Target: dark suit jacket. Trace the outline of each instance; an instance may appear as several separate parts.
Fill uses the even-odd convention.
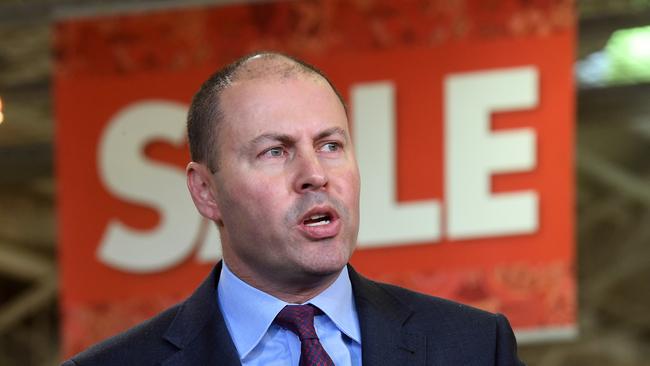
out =
[[[506,318],[446,300],[417,293],[401,288],[372,281],[360,276],[349,266],[349,271],[361,328],[362,352],[363,365],[379,366],[384,365],[414,366],[421,365],[457,366],[466,365],[490,365],[509,366],[522,365],[516,354],[516,343],[511,329]],[[151,319],[123,333],[96,345],[65,362],[62,366],[132,366],[158,365],[165,366],[240,365],[239,357],[227,329],[217,301],[217,286],[221,267],[219,263],[210,275],[188,299]]]

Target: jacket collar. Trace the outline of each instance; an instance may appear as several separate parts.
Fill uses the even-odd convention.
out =
[[[209,364],[230,365],[240,365],[239,357],[230,336],[218,305],[217,294],[217,286],[221,269],[221,261],[213,269],[210,275],[180,307],[175,317],[163,337],[168,341],[178,347],[179,351],[166,360],[162,365],[166,366],[179,365],[205,365]]]
[[[410,332],[408,328],[408,321],[414,311],[407,305],[375,283],[359,275],[352,267],[348,266],[361,328],[362,356],[362,364],[367,365],[424,365],[426,361],[426,340],[425,336],[416,332]]]

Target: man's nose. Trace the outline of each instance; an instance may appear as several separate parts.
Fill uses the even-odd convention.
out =
[[[323,166],[314,152],[310,154],[300,154],[295,161],[296,165],[296,178],[294,184],[294,189],[300,193],[307,191],[312,191],[321,189],[327,186],[328,182],[327,174]]]

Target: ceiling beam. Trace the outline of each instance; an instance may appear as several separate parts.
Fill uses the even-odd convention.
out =
[[[195,6],[218,5],[225,5],[237,3],[246,3],[267,2],[271,0],[142,0],[28,0],[30,1],[10,2],[0,4],[0,25],[28,24],[48,22],[55,19],[84,16],[91,16],[130,12],[161,10],[181,7],[185,8]]]
[[[43,177],[51,177],[53,173],[53,148],[51,143],[34,144],[13,146],[0,146],[0,153],[0,185],[17,184]]]

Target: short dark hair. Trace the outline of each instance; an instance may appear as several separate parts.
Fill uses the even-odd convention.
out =
[[[282,53],[265,51],[253,53],[240,58],[218,70],[205,81],[193,98],[189,110],[187,120],[187,128],[191,160],[205,164],[213,172],[218,171],[218,163],[216,158],[217,152],[216,148],[219,125],[224,119],[224,112],[220,105],[220,95],[226,89],[245,72],[247,62],[255,58],[260,58],[276,61],[288,61],[283,69],[274,71],[280,73],[285,77],[293,76],[298,73],[303,73],[317,75],[324,79],[336,94],[347,113],[347,109],[343,99],[338,91],[324,73],[312,65],[296,58]],[[263,75],[270,70],[262,70],[257,72]]]

